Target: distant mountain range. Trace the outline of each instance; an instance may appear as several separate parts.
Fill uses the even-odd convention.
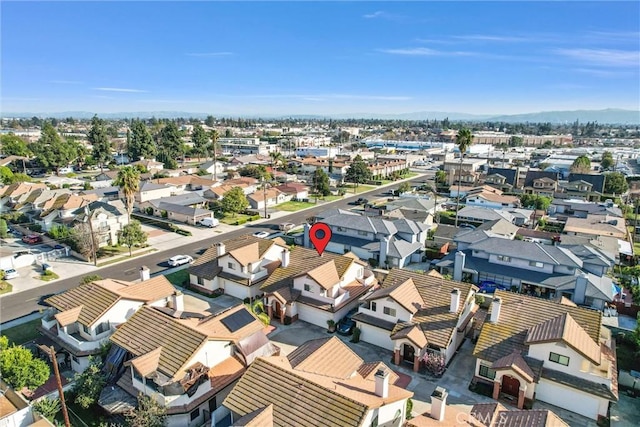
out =
[[[617,124],[640,124],[640,110],[609,109],[597,110],[549,111],[522,114],[506,115],[478,115],[465,113],[428,111],[394,114],[379,114],[365,113],[318,115],[239,115],[169,111],[136,112],[100,113],[99,117],[109,119],[132,118],[170,118],[183,117],[204,118],[209,115],[217,117],[235,117],[277,119],[289,118],[306,119],[379,119],[402,120],[441,120],[447,118],[452,121],[496,121],[512,123],[525,122],[573,123],[578,119],[581,123],[590,122]],[[71,117],[82,119],[90,119],[95,113],[84,111],[69,111],[54,113],[2,113],[2,117],[20,118],[39,117],[51,117],[61,119]]]

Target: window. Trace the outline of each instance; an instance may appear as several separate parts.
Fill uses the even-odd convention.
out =
[[[200,277],[197,277],[197,281],[198,285],[203,286],[204,286],[204,278]]]
[[[208,401],[208,407],[210,412],[214,412],[217,407],[217,403],[215,395],[213,398]]]
[[[531,266],[539,268],[543,268],[544,267],[544,263],[541,262],[531,261],[529,263],[530,267]]]
[[[369,308],[373,311],[377,311],[377,307],[376,302],[371,302],[370,305],[371,308]]]
[[[304,284],[304,290],[307,291],[311,291],[311,286],[308,284]]]
[[[385,306],[383,309],[384,314],[387,315],[396,317],[396,309],[388,307]]]
[[[232,270],[236,268],[235,267],[234,263],[230,262],[228,262],[228,268]]]
[[[79,364],[79,359],[74,355],[71,356],[73,362],[77,364]]]
[[[499,260],[505,262],[510,262],[511,258],[512,257],[502,255],[498,255],[497,258]]]
[[[480,365],[479,372],[479,376],[493,380],[494,380],[496,376],[496,372],[485,365]]]
[[[104,332],[109,330],[110,326],[109,321],[101,323],[96,327],[96,335],[98,335]]]
[[[566,366],[568,366],[570,358],[556,353],[550,352],[549,359],[550,361]]]
[[[195,410],[190,413],[190,421],[194,421],[196,419],[200,416],[200,410],[201,409],[197,408]]]
[[[80,329],[81,327],[82,331],[88,335],[91,335],[90,329],[86,326],[82,324],[80,324]]]
[[[143,383],[143,378],[135,368],[133,368],[133,378],[138,381],[142,383]]]

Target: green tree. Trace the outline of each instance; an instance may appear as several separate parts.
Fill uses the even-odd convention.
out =
[[[550,197],[534,194],[521,194],[520,199],[521,205],[525,208],[535,209],[540,210],[544,210],[546,211],[549,207],[552,201]]]
[[[74,377],[75,385],[74,384],[75,403],[85,409],[96,403],[106,383],[106,379],[100,368],[98,361],[91,356],[89,359],[89,366],[81,373],[76,373]]]
[[[3,184],[8,185],[14,183],[14,174],[9,167],[5,166],[0,166],[0,180]]]
[[[509,146],[514,147],[519,147],[523,146],[524,142],[523,138],[519,136],[513,135],[512,137],[511,135],[509,142]]]
[[[603,152],[600,164],[602,170],[606,170],[612,168],[615,164],[612,153],[607,151],[606,151],[604,152]]]
[[[89,142],[92,146],[92,156],[96,162],[100,167],[100,171],[103,172],[104,165],[112,159],[112,148],[105,126],[105,122],[96,115],[95,114],[91,121],[91,127],[87,136]]]
[[[205,125],[209,127],[214,127],[215,125],[215,117],[211,115],[208,115],[205,120]]]
[[[185,150],[182,139],[182,135],[175,122],[169,122],[160,132],[160,148],[158,158],[159,161],[163,163],[166,169],[175,169],[177,166],[176,158],[177,159],[184,155]]]
[[[8,235],[8,227],[5,219],[4,218],[0,218],[0,238],[6,238]]]
[[[251,165],[246,165],[238,169],[238,173],[242,176],[247,177],[251,177],[259,180],[270,181],[272,180],[272,176],[264,165],[253,165],[249,164]]]
[[[354,159],[352,163],[349,167],[346,172],[345,181],[354,183],[356,188],[358,185],[371,180],[372,175],[371,171],[368,167],[368,165],[359,154]]]
[[[259,299],[257,299],[251,303],[244,304],[265,326],[269,326],[270,322],[270,316],[265,312],[264,303]]]
[[[130,133],[128,131],[128,143],[127,152],[129,157],[132,161],[136,161],[142,158],[149,159],[155,158],[157,151],[156,145],[150,132],[145,123],[139,120],[134,120],[131,125]]]
[[[41,415],[51,422],[54,422],[55,416],[61,411],[61,406],[59,398],[51,399],[45,398],[37,401],[33,404],[33,409]]]
[[[456,208],[455,227],[459,226],[458,225],[458,216],[460,200],[461,178],[462,170],[462,166],[465,153],[472,143],[473,139],[473,136],[471,132],[468,128],[463,128],[458,131],[456,138],[456,143],[460,152],[460,156],[458,172],[458,188],[456,200]]]
[[[82,277],[79,283],[81,284],[79,285],[88,284],[94,282],[94,281],[103,280],[103,278],[102,276],[93,274],[94,275],[87,275]]]
[[[442,170],[437,170],[435,176],[435,182],[440,184],[444,184],[446,182],[447,174]]]
[[[411,187],[410,183],[405,181],[400,184],[396,192],[398,196],[404,193],[410,192],[411,191]]]
[[[19,137],[11,133],[7,134],[0,135],[1,153],[9,157],[11,155],[27,157],[31,154],[29,149],[27,143]]]
[[[218,130],[214,129],[209,132],[209,136],[211,143],[208,149],[212,154],[214,163],[214,169],[213,180],[217,182],[217,156],[219,149],[220,151],[220,146],[218,142],[219,138]]]
[[[135,244],[141,245],[147,242],[147,233],[142,230],[140,222],[133,220],[129,224],[125,225],[119,233],[119,243],[124,245],[129,248],[130,256],[132,255],[132,246],[137,245]]]
[[[237,213],[241,212],[246,209],[250,205],[243,191],[240,187],[235,187],[225,193],[221,202],[222,209],[226,212],[231,212],[235,218]]]
[[[7,336],[0,336],[0,370],[3,379],[15,389],[21,389],[25,387],[32,390],[40,386],[46,382],[50,376],[50,369],[46,362],[40,359],[34,357],[29,349],[13,344],[9,346]]]
[[[285,159],[281,152],[271,152],[269,155],[271,159],[271,166],[274,171],[275,172],[280,166],[284,166],[285,162]]]
[[[573,163],[570,168],[571,173],[578,173],[585,174],[591,172],[591,162],[588,156],[582,155],[575,159]]]
[[[616,172],[613,172],[605,174],[605,179],[604,192],[607,194],[621,194],[625,193],[628,189],[628,184],[625,177],[622,173]]]
[[[41,165],[47,169],[54,169],[59,176],[59,168],[68,166],[78,155],[79,150],[78,143],[72,140],[63,140],[52,125],[46,121],[42,129],[41,138],[30,146]]]
[[[318,167],[314,172],[313,179],[313,189],[314,193],[324,196],[327,196],[331,194],[329,180],[329,178],[322,168]]]
[[[126,419],[126,425],[129,427],[164,427],[167,417],[166,412],[166,408],[158,403],[153,397],[140,393],[138,396],[138,407],[125,415]]]
[[[119,187],[124,197],[128,215],[128,222],[131,223],[131,215],[133,208],[135,194],[139,191],[140,171],[132,166],[125,166],[119,170],[114,185]]]
[[[201,156],[206,155],[207,151],[207,147],[209,143],[209,137],[206,132],[200,124],[196,124],[193,129],[191,139],[193,146],[193,150],[197,155],[199,163]]]

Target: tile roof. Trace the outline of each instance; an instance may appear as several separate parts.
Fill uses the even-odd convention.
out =
[[[541,377],[549,380],[587,393],[596,395],[612,401],[618,401],[618,389],[609,389],[605,384],[593,382],[567,373],[546,368],[542,368]]]
[[[203,319],[181,319],[180,322],[186,324],[211,339],[236,341],[236,342],[255,333],[264,329],[264,325],[248,310],[246,306],[241,303],[222,312],[210,316]],[[230,330],[224,323],[225,319],[239,312],[244,312],[248,313],[254,319],[236,330]]]
[[[393,340],[397,340],[399,339],[406,338],[418,346],[418,348],[422,348],[426,347],[428,343],[424,333],[422,331],[418,325],[403,322],[398,324],[392,333],[390,338]]]
[[[260,260],[260,255],[259,244],[257,241],[230,251],[229,250],[228,254],[238,261],[242,266],[246,266],[250,263],[253,263]]]
[[[171,378],[180,379],[186,370],[186,364],[200,347],[204,345],[208,337],[203,333],[197,331],[183,324],[179,321],[151,307],[143,306],[126,322],[119,327],[109,340],[115,344],[123,348],[137,357],[161,349],[157,370]]]
[[[525,360],[520,352],[514,350],[514,352],[495,361],[491,366],[492,369],[497,371],[500,370],[509,369],[513,370],[520,375],[526,380],[530,382],[533,382],[535,378],[535,374],[529,366]]]
[[[327,290],[331,289],[334,286],[339,283],[340,280],[334,260],[330,260],[325,263],[305,273],[300,274],[303,275],[307,275],[319,284],[323,288]]]
[[[233,427],[272,427],[274,422],[273,417],[273,406],[274,405],[270,404],[262,408],[259,408],[249,413],[237,420],[233,422]]]
[[[227,358],[218,364],[210,368],[208,372],[208,375],[212,389],[218,392],[231,383],[241,377],[246,370],[246,366],[242,362],[237,356],[233,356]]]
[[[297,348],[287,356],[292,368],[301,371],[342,379],[348,379],[362,366],[363,360],[347,346],[343,344],[339,338],[334,336],[329,338],[324,338],[308,341]]]
[[[150,352],[139,356],[131,360],[131,364],[143,377],[147,377],[158,369],[160,357],[162,353],[162,347],[158,347]]]
[[[495,323],[485,322],[473,352],[476,357],[493,362],[518,350],[526,354],[526,338],[530,329],[540,323],[553,318],[564,313],[569,313],[574,320],[582,327],[592,340],[599,343],[602,313],[589,309],[564,305],[558,302],[499,290],[493,295],[502,299],[499,320]]]
[[[581,268],[583,264],[579,258],[566,248],[557,246],[548,245],[544,245],[537,243],[518,240],[510,240],[493,237],[475,243],[469,246],[469,249],[474,250],[482,251],[497,255],[504,255],[527,260],[541,262],[554,265],[563,265],[575,268]]]
[[[480,422],[482,426],[489,427],[495,427],[499,426],[512,427],[570,427],[564,421],[551,411],[542,409],[524,410],[517,409],[509,410],[499,403],[481,403],[475,405],[471,408],[470,415]]]
[[[526,346],[527,345],[561,341],[568,345],[576,351],[592,361],[593,363],[600,364],[601,354],[600,347],[569,314],[565,312],[553,318],[547,320],[536,325],[529,329],[525,342]]]
[[[79,319],[80,314],[84,308],[83,304],[68,310],[59,312],[60,313],[55,314],[55,318],[62,327],[66,326],[75,322]]]
[[[400,377],[386,365],[382,362],[365,362],[359,367],[357,372],[365,379],[371,380],[375,380],[375,373],[381,369],[385,370],[389,370],[389,384],[394,384],[398,381]]]
[[[386,297],[390,297],[413,315],[424,304],[415,284],[411,278],[410,278],[405,281],[394,285],[378,289],[368,296],[366,298],[367,301],[371,301]]]
[[[69,310],[81,307],[80,311],[77,316],[76,320],[83,325],[90,326],[96,321],[121,298],[118,294],[96,284],[91,283],[73,288],[63,293],[52,296],[46,300],[51,306],[64,313]],[[63,320],[67,321],[70,319],[63,317]]]
[[[336,272],[339,278],[343,277],[350,266],[355,262],[353,258],[347,256],[325,252],[320,257],[315,250],[302,247],[291,248],[289,265],[286,267],[279,266],[273,273],[260,287],[261,291],[270,292],[293,285],[293,278],[322,266],[332,261],[335,265]]]
[[[386,288],[411,279],[415,285],[423,303],[419,310],[413,316],[412,323],[419,326],[426,338],[427,342],[443,348],[447,347],[452,335],[456,329],[459,318],[464,309],[464,302],[472,291],[477,288],[472,284],[454,281],[436,277],[418,272],[399,269],[392,269],[385,279],[381,287]],[[454,288],[460,289],[461,302],[457,313],[450,313],[450,294]],[[393,333],[405,328],[397,325],[395,326]]]

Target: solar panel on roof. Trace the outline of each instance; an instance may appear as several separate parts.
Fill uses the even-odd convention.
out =
[[[234,332],[240,329],[254,321],[255,319],[246,309],[242,309],[220,320],[230,332]]]

